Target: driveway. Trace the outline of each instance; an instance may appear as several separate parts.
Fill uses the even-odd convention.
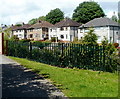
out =
[[[43,99],[45,98],[52,99],[65,98],[64,94],[58,89],[47,80],[42,77],[43,76],[38,75],[35,73],[27,69],[22,66],[21,66],[16,62],[6,57],[7,56],[0,55],[0,70],[2,70],[2,98],[9,98],[14,99],[18,98],[23,99],[29,98],[28,99],[34,98],[34,99],[38,98],[39,99],[43,98]]]

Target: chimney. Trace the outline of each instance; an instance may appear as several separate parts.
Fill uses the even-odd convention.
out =
[[[23,25],[25,25],[24,21],[22,24]]]
[[[37,22],[41,23],[43,21],[40,20]]]

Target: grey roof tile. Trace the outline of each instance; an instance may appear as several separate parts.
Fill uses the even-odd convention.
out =
[[[84,27],[82,26],[87,27],[91,27],[104,26],[120,26],[117,22],[115,22],[108,18],[104,17],[105,18],[96,18],[90,21],[85,24],[84,24],[80,27]]]

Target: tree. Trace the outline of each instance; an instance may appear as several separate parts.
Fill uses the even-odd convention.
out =
[[[85,35],[83,39],[83,43],[91,44],[94,45],[92,44],[97,44],[97,40],[98,40],[97,36],[94,32],[93,34],[94,30],[93,29],[89,29],[91,30]]]
[[[58,8],[55,9],[50,11],[46,16],[46,21],[50,22],[50,23],[54,24],[61,21],[63,18],[64,20],[64,13]]]
[[[85,23],[95,18],[104,17],[105,15],[101,7],[100,6],[100,5],[93,1],[86,1],[88,2],[84,2],[80,4],[79,5],[74,11],[72,18],[74,20],[80,23]]]
[[[114,12],[112,17],[110,18],[114,21],[117,22],[118,20],[116,14],[115,16],[115,12]]]
[[[115,47],[111,42],[110,44],[105,36],[104,39],[101,41],[103,42],[101,42],[105,49],[105,51],[104,51],[106,55],[110,55],[114,54],[115,50],[116,51]]]
[[[45,16],[41,16],[36,20],[46,21],[46,17]]]
[[[31,19],[28,23],[29,24],[33,24],[37,23],[37,18],[35,18]]]

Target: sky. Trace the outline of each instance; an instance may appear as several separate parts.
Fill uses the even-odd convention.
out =
[[[38,18],[40,16],[44,16],[52,10],[56,8],[60,8],[64,13],[66,17],[71,17],[75,8],[81,3],[84,1],[91,1],[89,0],[0,0],[0,24],[8,24],[6,25],[16,24],[18,22],[23,22],[27,23],[30,19],[34,18]],[[111,18],[111,15],[112,17],[114,10],[116,13],[117,16],[118,8],[118,1],[120,1],[120,0],[113,0],[115,1],[107,0],[94,0],[96,3],[97,1],[99,5],[100,5],[107,16],[107,17]]]

